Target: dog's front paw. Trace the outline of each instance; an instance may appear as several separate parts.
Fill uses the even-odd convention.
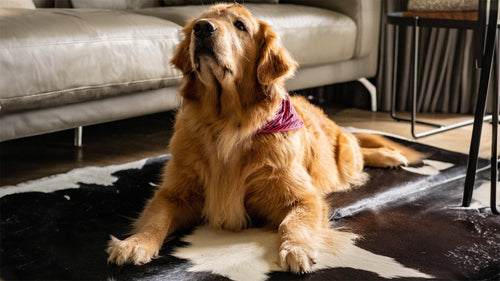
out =
[[[283,268],[283,269],[302,274],[312,272],[312,267],[316,262],[317,254],[314,250],[294,245],[284,244],[280,248],[278,259],[278,265]]]
[[[158,257],[159,249],[160,247],[148,241],[144,241],[138,237],[132,236],[124,240],[120,240],[112,236],[106,251],[109,255],[108,262],[117,264],[118,265],[122,265],[128,263],[137,265],[141,265],[150,262],[154,258]]]

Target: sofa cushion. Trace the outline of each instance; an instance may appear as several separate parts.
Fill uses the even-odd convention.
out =
[[[354,56],[357,29],[356,24],[352,19],[343,14],[329,10],[306,6],[286,4],[272,5],[267,5],[247,4],[248,8],[255,16],[271,25],[274,30],[278,33],[284,45],[302,67],[314,66],[348,60]]]
[[[181,0],[183,5],[209,5],[219,3],[228,2],[230,3],[234,1],[227,1],[229,0],[224,1],[216,0]],[[240,2],[247,3],[261,3],[276,4],[280,1],[278,0],[245,0],[247,1],[242,1]],[[167,2],[171,0],[165,0]]]
[[[163,0],[164,4],[167,6],[188,5],[209,5],[219,3],[230,2],[228,3],[233,2],[228,0],[224,1],[214,0]],[[242,2],[246,3],[267,3],[276,4],[280,1],[278,0],[247,0]]]
[[[32,0],[1,0],[0,3],[0,8],[17,8],[34,9],[36,8]]]
[[[408,11],[436,12],[439,11],[443,12],[462,11],[477,11],[479,6],[479,0],[445,0],[447,1],[439,0],[409,0],[407,4]]]
[[[108,0],[104,1],[100,0],[71,0],[71,3],[74,8],[86,8],[109,9],[136,9],[146,7],[153,7],[159,5],[159,2],[154,0]]]
[[[178,31],[180,27],[174,23],[156,18],[114,10],[52,9],[27,10],[23,9],[0,9],[0,25],[3,29],[0,33],[0,86],[0,104],[2,112],[7,112],[73,103],[133,92],[158,88],[178,84],[181,78],[180,73],[172,67],[169,61],[173,55],[174,46],[178,43]]]
[[[333,63],[350,59],[354,56],[357,27],[355,22],[346,15],[329,10],[305,6],[288,4],[244,4],[256,17],[268,22],[279,35],[284,45],[303,68],[304,67]],[[187,21],[202,14],[205,8],[201,6],[173,6],[137,10],[137,12],[167,19],[180,25],[185,25]]]
[[[206,7],[199,5],[187,6],[175,6],[159,7],[139,9],[134,11],[136,13],[147,15],[164,19],[175,23],[183,27],[189,20],[199,16],[206,10]]]

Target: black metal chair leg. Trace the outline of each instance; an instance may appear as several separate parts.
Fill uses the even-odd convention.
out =
[[[472,198],[478,161],[478,156],[483,122],[483,118],[485,114],[485,110],[489,83],[491,70],[493,59],[494,46],[495,48],[498,11],[498,7],[494,3],[497,1],[492,1],[492,4],[490,16],[486,38],[485,50],[483,58],[483,64],[481,70],[480,81],[477,101],[470,147],[467,168],[464,190],[462,206],[467,207],[469,206]],[[496,162],[491,166],[496,165]]]
[[[498,210],[496,200],[496,194],[498,175],[498,124],[499,100],[498,102],[499,96],[500,91],[494,94],[493,101],[493,111],[498,113],[493,115],[492,132],[492,140],[491,163],[491,183],[490,202],[490,206],[493,213],[498,215],[500,214],[500,210]],[[497,58],[497,62],[499,61]]]
[[[417,107],[417,96],[419,92],[418,75],[419,48],[419,37],[420,29],[418,25],[418,19],[417,17],[414,23],[413,34],[414,49],[413,58],[413,87],[411,93],[412,93],[411,98],[411,133],[414,138],[418,137],[416,133],[415,134]]]
[[[496,196],[498,176],[498,139],[499,109],[500,83],[500,79],[497,78],[497,92],[493,94],[493,101],[492,112],[493,116],[492,125],[492,138],[491,161],[491,184],[490,201],[490,205],[491,209],[494,214],[499,215],[500,211],[497,207]],[[497,72],[500,65],[500,52],[499,47],[497,42],[496,54],[496,58]]]
[[[393,60],[392,79],[391,106],[391,110],[390,114],[393,119],[397,120],[396,113],[395,115],[396,92],[397,82],[397,78],[398,64],[397,66],[398,59],[399,31],[399,27],[398,25],[394,25],[394,42],[393,53],[394,51]]]

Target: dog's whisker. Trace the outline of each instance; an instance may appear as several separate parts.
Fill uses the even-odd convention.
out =
[[[203,0],[201,2],[202,9],[203,7],[203,12],[206,12],[208,9]]]

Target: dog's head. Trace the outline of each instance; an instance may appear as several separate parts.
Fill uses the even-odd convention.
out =
[[[275,32],[264,22],[257,19],[247,10],[239,4],[219,4],[211,7],[199,17],[189,22],[183,29],[185,37],[179,45],[172,62],[175,66],[183,72],[185,76],[194,79],[207,86],[217,84],[223,86],[236,84],[248,88],[264,88],[274,84],[282,85],[284,80],[293,75],[296,66],[295,62],[281,45]]]

